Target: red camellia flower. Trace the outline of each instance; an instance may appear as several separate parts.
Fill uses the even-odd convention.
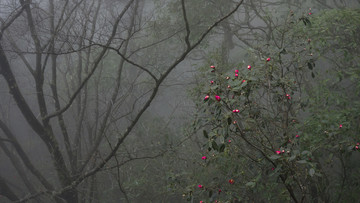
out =
[[[238,109],[234,109],[233,112],[234,113],[239,113],[239,110]]]
[[[339,128],[342,128],[343,127],[341,123],[339,126]]]
[[[228,141],[228,143],[231,143],[232,142],[230,138]]]
[[[218,193],[221,193],[223,191],[220,189],[219,188]]]
[[[199,188],[203,188],[203,185],[199,184],[198,187]]]
[[[236,72],[235,75],[236,79],[238,76],[238,74]]]
[[[211,65],[213,66],[210,66],[211,69],[215,69],[215,66]]]
[[[239,72],[239,70],[235,70],[235,73],[238,74]]]
[[[203,201],[198,202],[201,203],[203,203]]]
[[[221,97],[217,95],[215,95],[215,99],[218,101],[222,100],[221,99]]]
[[[301,137],[298,135],[296,135],[296,138]]]
[[[242,80],[242,83],[246,82],[246,80]]]
[[[279,151],[275,151],[277,155],[278,154],[281,154],[281,151],[277,150]]]
[[[234,184],[235,181],[232,179],[231,178],[228,182],[231,184]]]
[[[214,81],[210,81],[211,84],[214,84]]]
[[[269,58],[266,59],[267,62],[271,60],[270,56]]]
[[[286,94],[287,99],[290,100],[291,98],[289,94]]]
[[[208,157],[204,156],[203,155],[202,160],[206,160],[207,158]]]
[[[209,95],[206,95],[204,99],[204,101],[207,101],[209,99]]]
[[[251,65],[248,65],[247,69],[248,67],[248,70],[251,70]]]

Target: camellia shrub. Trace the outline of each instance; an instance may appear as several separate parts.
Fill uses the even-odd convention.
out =
[[[334,89],[326,76],[339,82],[334,75],[335,68],[330,65],[322,66],[327,62],[326,58],[333,54],[326,51],[330,43],[318,43],[335,33],[320,35],[318,33],[329,28],[322,26],[323,18],[329,18],[329,11],[313,16],[312,12],[297,18],[290,12],[283,25],[274,30],[273,39],[260,49],[249,49],[249,57],[240,64],[224,65],[214,57],[203,67],[201,75],[202,81],[194,91],[194,95],[202,95],[202,98],[197,97],[198,116],[194,124],[203,130],[204,144],[199,158],[200,166],[193,174],[193,184],[188,187],[184,194],[188,199],[203,202],[235,202],[239,201],[264,202],[282,202],[286,201],[301,202],[312,202],[355,201],[360,198],[360,189],[358,181],[360,177],[359,164],[360,118],[358,89],[354,88],[355,95],[348,96],[346,89]],[[350,80],[359,76],[352,68],[351,76],[341,79],[355,83],[355,87],[359,87],[360,81]],[[348,21],[348,29],[358,29],[360,25],[354,26]],[[352,13],[346,10],[339,10],[340,15]],[[352,60],[359,59],[353,56]]]

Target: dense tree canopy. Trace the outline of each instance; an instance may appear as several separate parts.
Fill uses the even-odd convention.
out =
[[[359,10],[344,9],[323,11],[315,15],[311,12],[297,16],[291,10],[281,24],[272,31],[270,40],[262,40],[265,46],[249,50],[248,57],[241,62],[230,65],[224,64],[212,56],[203,68],[202,79],[199,88],[194,91],[195,95],[203,94],[204,98],[196,98],[199,112],[196,124],[204,129],[203,134],[208,141],[203,144],[203,167],[196,176],[201,188],[193,195],[211,201],[215,198],[221,201],[247,201],[262,202],[266,201],[323,202],[342,201],[346,202],[355,201],[359,198],[359,189],[357,181],[360,176],[358,161],[359,157],[359,68],[359,43],[357,31],[359,30]],[[214,196],[215,192],[223,195]]]

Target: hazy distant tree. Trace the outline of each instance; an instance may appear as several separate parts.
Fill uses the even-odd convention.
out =
[[[0,194],[10,200],[26,201],[35,198],[39,201],[52,199],[57,202],[65,202],[91,201],[96,195],[96,188],[100,189],[95,177],[116,154],[158,93],[160,86],[177,65],[183,61],[190,52],[200,44],[213,28],[230,16],[238,9],[242,2],[234,3],[231,9],[215,18],[197,37],[192,38],[193,27],[189,24],[187,11],[191,4],[181,0],[181,16],[182,22],[178,30],[150,41],[143,40],[148,33],[146,28],[151,26],[151,12],[152,2],[135,0],[130,0],[124,3],[102,0],[52,1],[40,1],[21,0],[17,2],[9,1],[2,4],[0,9],[4,11],[1,17],[0,72],[7,87],[2,91],[7,91],[11,94],[2,93],[1,107],[5,112],[0,119],[1,137],[0,146],[11,162],[24,184],[26,192],[21,193],[13,185],[19,185],[2,174]],[[173,60],[165,63],[153,61],[142,56],[143,51],[158,44],[162,45],[171,40],[182,42],[181,46],[175,47],[172,52],[175,56]],[[30,140],[34,140],[34,147],[39,148],[38,158],[29,155],[33,148],[28,148]],[[5,109],[6,101],[15,101],[17,109]],[[32,130],[25,135],[22,129],[28,127]],[[45,164],[37,160],[50,160],[50,164]],[[11,116],[16,114],[22,118]]]

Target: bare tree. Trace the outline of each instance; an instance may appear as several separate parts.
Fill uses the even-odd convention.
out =
[[[19,2],[6,5],[2,9],[11,8],[6,17],[1,16],[0,45],[0,73],[5,81],[10,94],[1,98],[11,98],[15,102],[24,123],[15,123],[3,115],[0,119],[1,137],[0,146],[12,164],[28,192],[26,196],[20,197],[18,189],[14,188],[2,173],[0,179],[0,194],[12,201],[26,202],[32,199],[61,202],[84,202],[93,198],[96,185],[96,176],[116,154],[127,138],[133,131],[139,120],[151,104],[158,93],[160,87],[169,75],[204,39],[216,26],[237,11],[244,0],[234,4],[232,9],[218,18],[195,39],[191,39],[192,30],[187,15],[187,6],[185,0],[181,1],[183,27],[167,36],[144,45],[141,39],[146,33],[146,27],[150,25],[151,16],[146,16],[145,7],[153,3],[136,0],[130,0],[124,3],[103,0],[49,1],[41,1],[19,0]],[[169,39],[178,40],[183,43],[176,51],[176,59],[164,67],[158,68],[141,57],[142,51],[158,44],[165,43]],[[29,151],[26,147],[26,140],[40,138],[41,142],[37,147],[41,149],[43,157],[52,163],[41,167],[35,164],[37,158],[29,156]],[[31,128],[30,138],[17,134],[13,126],[26,126]],[[26,72],[30,76],[23,80],[20,76]],[[46,175],[48,170],[53,171],[55,176]],[[11,58],[20,59],[21,63]],[[25,67],[25,71],[19,67]]]

